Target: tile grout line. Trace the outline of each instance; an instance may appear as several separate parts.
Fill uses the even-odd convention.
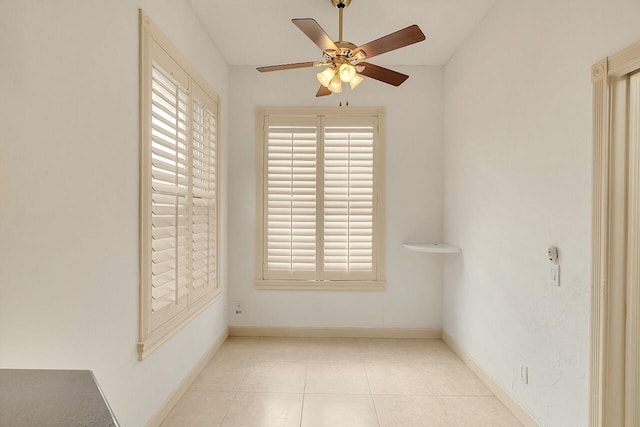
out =
[[[378,426],[381,427],[382,425],[379,414],[374,397],[369,379],[368,371],[367,371],[365,363],[363,359],[363,367],[367,381],[367,382],[369,389],[369,394],[374,407],[374,409],[378,423]]]
[[[225,411],[225,412],[219,424],[218,423],[218,427],[221,427],[223,424],[227,415],[228,415],[229,410],[235,401],[238,393],[239,392],[235,391],[234,394],[233,398],[229,404],[229,405]]]
[[[244,381],[248,374],[249,370],[249,362],[241,362],[242,364],[246,364],[247,366],[245,371],[240,380],[236,389],[233,393],[234,393],[234,395],[221,420],[219,426],[220,427],[222,426],[228,414],[231,407],[236,400],[241,387]]]
[[[309,361],[309,355],[307,355],[307,359],[305,365],[305,379],[303,389],[301,406],[300,421],[299,426],[302,427],[303,418],[304,406],[305,399],[306,393],[306,386],[308,373]]]

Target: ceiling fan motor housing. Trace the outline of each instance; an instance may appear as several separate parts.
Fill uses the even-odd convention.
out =
[[[353,56],[353,52],[357,47],[358,46],[350,42],[344,41],[340,41],[342,42],[335,42],[336,47],[340,48],[339,49],[335,56],[337,57],[350,58]]]

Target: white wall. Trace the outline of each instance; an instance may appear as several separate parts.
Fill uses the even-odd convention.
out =
[[[241,315],[230,314],[230,324],[236,326],[364,327],[441,328],[441,293],[442,265],[438,256],[410,253],[402,248],[402,241],[438,241],[442,236],[442,72],[440,68],[416,67],[392,67],[412,76],[403,86],[396,88],[371,80],[364,81],[350,96],[314,98],[318,87],[314,69],[296,70],[261,74],[251,67],[231,67],[230,191],[230,263],[229,268],[230,304],[239,299],[245,303],[245,313]],[[348,99],[352,106],[383,106],[386,110],[386,190],[387,288],[385,292],[362,293],[291,291],[257,291],[254,286],[256,200],[255,191],[255,111],[257,106],[337,106]]]
[[[640,3],[632,0],[544,0],[533,2],[521,0],[499,0],[487,17],[445,68],[445,240],[462,247],[463,255],[446,261],[444,288],[444,328],[545,426],[587,426],[588,420],[590,289],[590,217],[592,138],[590,66],[594,62],[640,39]],[[553,244],[560,248],[561,288],[551,288],[546,280],[547,268],[546,249]],[[518,382],[521,364],[529,365],[529,385]]]
[[[185,0],[115,1],[22,1],[0,0],[0,230],[0,368],[93,369],[122,426],[141,427],[227,326],[226,295],[141,363],[137,361],[138,298],[138,7],[142,7],[217,91],[221,94],[223,104],[223,129],[227,130],[228,67]],[[222,208],[221,284],[226,287],[226,213]],[[223,205],[226,194],[226,165],[223,159]],[[223,157],[226,153],[226,133],[223,138]]]

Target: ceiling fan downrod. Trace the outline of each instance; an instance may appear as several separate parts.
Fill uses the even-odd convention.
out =
[[[351,0],[330,0],[333,6],[338,8],[339,10],[339,37],[338,42],[342,42],[343,40],[343,16],[344,8],[348,7],[351,2]]]

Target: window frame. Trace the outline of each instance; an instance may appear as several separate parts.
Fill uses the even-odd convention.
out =
[[[385,114],[383,108],[373,107],[269,107],[256,109],[255,133],[256,149],[256,217],[255,288],[261,290],[294,290],[357,291],[382,291],[386,289],[385,268],[385,150]],[[298,118],[316,118],[318,125],[318,139],[324,139],[324,130],[319,126],[320,118],[325,117],[332,119],[364,118],[375,119],[378,128],[374,131],[373,162],[373,198],[374,202],[373,215],[373,258],[375,275],[373,279],[336,280],[332,279],[319,280],[279,279],[265,278],[266,232],[265,198],[267,194],[266,163],[266,140],[265,135],[268,117],[289,118],[294,120]],[[316,192],[322,191],[324,183],[316,182]],[[320,243],[317,239],[316,250]],[[319,159],[321,166],[324,159]]]
[[[140,175],[139,188],[140,192],[139,245],[140,274],[139,281],[139,334],[137,347],[138,359],[142,360],[195,318],[218,299],[222,293],[219,278],[219,238],[220,221],[219,172],[221,144],[220,117],[221,105],[219,96],[206,82],[149,18],[141,8],[139,14],[140,42],[139,49],[140,127]],[[186,143],[188,147],[192,144],[194,91],[202,92],[206,95],[205,99],[197,98],[200,103],[208,105],[211,100],[215,103],[215,149],[215,207],[213,213],[215,217],[215,239],[214,244],[216,254],[214,283],[211,289],[200,294],[192,301],[192,258],[191,249],[192,230],[191,219],[193,193],[192,176],[193,148],[188,148],[188,170],[187,200],[189,208],[189,231],[187,237],[189,287],[188,302],[186,308],[171,316],[159,326],[152,328],[151,232],[152,183],[151,170],[151,117],[152,65],[154,58],[154,50],[160,48],[162,56],[166,56],[180,68],[166,71],[184,73],[188,78],[188,87]]]
[[[619,425],[619,420],[626,420],[628,425],[635,425],[640,417],[637,404],[640,372],[632,363],[625,362],[639,359],[640,337],[640,313],[637,283],[640,277],[640,269],[637,264],[629,261],[640,257],[640,242],[631,225],[640,223],[640,202],[631,195],[637,192],[637,179],[640,175],[640,147],[638,129],[629,129],[633,110],[639,105],[631,100],[639,95],[638,85],[633,83],[633,76],[640,72],[640,41],[592,65],[593,121],[593,164],[592,215],[592,292],[590,400],[591,408],[590,427]]]

